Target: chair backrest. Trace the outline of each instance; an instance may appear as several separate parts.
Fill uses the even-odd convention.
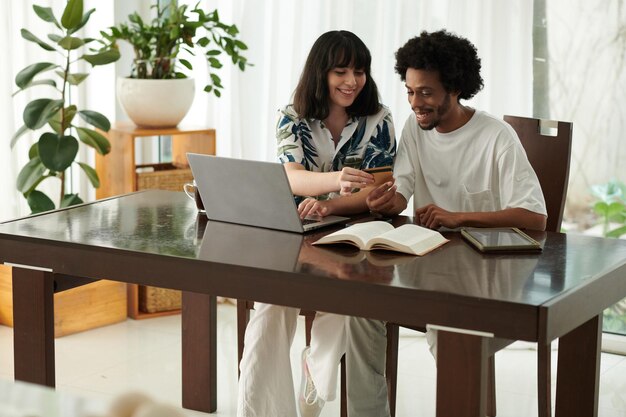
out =
[[[560,231],[564,209],[568,184],[572,136],[572,123],[504,115],[504,120],[510,124],[516,132],[527,154],[529,161],[537,175],[545,198],[548,217],[546,231]],[[556,128],[556,135],[547,135],[542,133],[542,129],[546,130]]]

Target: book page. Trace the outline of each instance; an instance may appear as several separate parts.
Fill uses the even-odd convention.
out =
[[[385,233],[370,241],[368,248],[373,249],[390,249],[417,255],[422,255],[449,241],[436,231],[412,224],[405,224],[395,229]]]
[[[400,242],[407,246],[411,246],[433,235],[440,234],[439,232],[413,224],[406,224],[379,236],[384,237],[390,240]]]
[[[379,221],[358,223],[325,236],[312,244],[345,243],[352,243],[361,249],[365,248],[369,240],[390,230],[394,230],[393,226],[388,223]]]

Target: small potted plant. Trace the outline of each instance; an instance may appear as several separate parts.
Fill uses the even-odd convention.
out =
[[[105,155],[110,151],[110,144],[107,138],[90,126],[107,132],[110,127],[109,120],[102,114],[92,110],[79,110],[70,100],[70,89],[80,84],[90,75],[86,72],[77,72],[78,61],[85,61],[93,66],[109,64],[119,59],[118,49],[107,47],[87,50],[86,46],[95,39],[77,37],[76,33],[87,24],[95,8],[83,13],[83,0],[69,0],[59,21],[51,8],[34,5],[33,9],[39,18],[53,26],[53,31],[43,40],[25,28],[20,30],[22,37],[51,53],[50,61],[33,63],[17,73],[15,80],[18,90],[14,95],[31,88],[35,88],[51,92],[51,96],[38,98],[28,103],[23,112],[24,124],[11,139],[11,148],[23,134],[29,131],[43,131],[34,145],[29,149],[29,161],[18,174],[17,189],[24,195],[33,213],[55,209],[55,201],[37,188],[48,178],[60,180],[61,184],[58,204],[61,208],[83,202],[76,193],[66,193],[65,180],[67,170],[74,164],[78,165],[94,187],[98,188],[100,183],[96,170],[86,163],[76,161],[80,143],[93,148],[100,154]]]
[[[222,67],[219,55],[226,53],[234,65],[243,71],[249,64],[240,51],[247,50],[247,45],[237,38],[239,32],[236,26],[226,24],[221,21],[217,10],[206,12],[197,5],[189,11],[187,5],[177,5],[176,0],[172,0],[164,8],[157,1],[150,7],[155,10],[155,17],[147,24],[136,12],[129,15],[128,22],[111,27],[107,32],[102,32],[104,43],[113,46],[120,40],[126,41],[132,45],[135,54],[129,78],[119,78],[117,86],[118,97],[127,114],[137,125],[149,127],[164,127],[178,125],[192,104],[194,92],[194,80],[181,71],[193,69],[191,62],[178,55],[183,51],[193,56],[198,50],[202,50],[208,63],[209,81],[203,90],[220,97],[223,88],[220,77],[213,71]]]

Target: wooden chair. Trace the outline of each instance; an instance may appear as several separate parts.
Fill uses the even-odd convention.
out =
[[[544,195],[548,217],[546,231],[560,232],[566,198],[569,175],[572,137],[572,123],[520,117],[505,115],[504,120],[512,126],[517,133],[530,161],[537,175]],[[544,346],[538,344],[538,417],[551,417],[551,343]],[[541,133],[546,130],[557,128],[554,136]]]
[[[548,217],[546,231],[559,232],[561,227],[568,183],[571,149],[572,123],[511,116],[504,116],[504,120],[511,125],[516,132],[527,154],[530,163],[538,177],[546,203]],[[551,344],[543,346],[538,346],[538,417],[551,417]],[[487,416],[496,416],[495,383],[495,358],[492,354],[489,360],[488,383]],[[388,363],[387,371],[394,373],[386,375],[395,389],[397,365],[397,350],[389,352],[389,340],[387,361],[392,363],[391,368]],[[493,353],[508,345],[509,341],[496,339],[492,344],[491,351]],[[549,135],[541,133],[550,129],[556,129],[556,135]],[[392,336],[397,338],[397,331],[392,330]],[[389,401],[395,403],[395,397]],[[397,340],[390,343],[397,345]],[[392,324],[388,326],[398,327]],[[420,331],[425,329],[414,329]]]
[[[565,203],[569,176],[572,135],[572,123],[559,121],[543,120],[505,115],[504,120],[511,125],[518,135],[530,162],[538,177],[544,195],[548,215],[546,231],[560,232]],[[556,135],[541,134],[548,129],[556,129]]]

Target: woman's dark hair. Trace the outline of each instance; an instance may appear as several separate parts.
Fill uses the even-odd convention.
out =
[[[325,119],[329,113],[329,101],[328,72],[334,68],[351,67],[364,71],[366,76],[366,82],[362,90],[353,103],[346,110],[350,116],[363,116],[375,114],[380,110],[381,105],[379,101],[377,86],[371,76],[371,55],[364,43],[354,34],[348,31],[329,31],[320,36],[315,42],[310,51],[298,84],[294,93],[294,109],[300,118],[311,118],[321,120]]]
[[[411,39],[396,52],[396,61],[395,70],[401,77],[402,81],[406,81],[406,73],[408,68],[430,71],[437,71],[444,88],[448,92],[459,92],[459,99],[471,99],[483,86],[483,80],[480,75],[481,61],[473,44],[466,39],[441,29],[441,31],[429,33],[425,31],[418,36]]]

